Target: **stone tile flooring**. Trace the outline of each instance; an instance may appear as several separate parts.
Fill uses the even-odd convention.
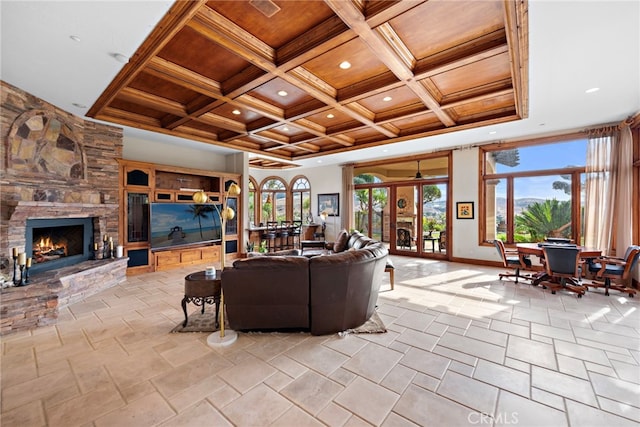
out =
[[[499,269],[394,256],[397,284],[392,292],[385,277],[378,310],[389,331],[384,334],[313,337],[306,333],[240,334],[237,342],[227,348],[213,349],[206,344],[207,333],[168,333],[182,318],[181,303],[184,276],[199,267],[129,277],[125,283],[68,307],[61,315],[58,325],[2,338],[1,426],[268,426],[358,426],[362,425],[411,426],[515,425],[520,426],[637,426],[640,419],[640,299],[613,292],[608,298],[598,289],[579,299],[564,291],[556,294],[528,285],[496,280]]]

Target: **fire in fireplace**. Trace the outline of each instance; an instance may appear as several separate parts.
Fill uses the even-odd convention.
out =
[[[61,219],[31,219],[27,221],[26,234],[26,253],[32,257],[31,273],[35,273],[75,264],[89,259],[92,239],[93,239],[93,222],[91,218],[63,218]]]

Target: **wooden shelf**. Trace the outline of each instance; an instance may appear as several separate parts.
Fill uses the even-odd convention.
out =
[[[123,202],[120,207],[119,234],[123,240],[124,251],[131,254],[127,273],[131,274],[172,269],[183,266],[205,263],[220,263],[220,246],[209,243],[196,244],[192,246],[165,250],[151,250],[150,244],[151,234],[149,217],[151,203],[193,203],[192,195],[195,191],[204,190],[212,201],[221,200],[221,190],[225,182],[232,181],[239,183],[242,175],[196,169],[185,168],[134,161],[119,160],[121,178],[119,182]],[[241,248],[238,234],[227,233],[227,246]],[[243,216],[241,212],[236,212],[237,230],[242,230],[241,220]],[[233,258],[238,256],[237,252],[227,250],[229,257]],[[241,207],[237,206],[236,211]]]

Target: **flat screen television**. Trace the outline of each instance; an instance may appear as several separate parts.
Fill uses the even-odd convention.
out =
[[[222,232],[219,214],[212,205],[177,203],[152,203],[150,224],[151,232],[151,249],[193,245],[191,244],[221,241]]]

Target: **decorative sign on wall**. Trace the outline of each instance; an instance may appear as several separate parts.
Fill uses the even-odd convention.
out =
[[[457,219],[474,219],[474,202],[456,202],[456,209]]]

